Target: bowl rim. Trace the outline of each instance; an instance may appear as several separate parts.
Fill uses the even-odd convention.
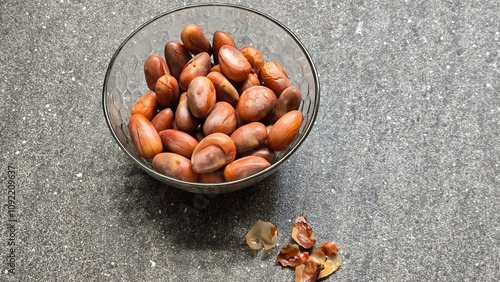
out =
[[[320,95],[320,83],[315,65],[309,53],[297,36],[287,27],[274,17],[255,9],[241,5],[226,3],[204,3],[198,4],[188,5],[173,9],[160,13],[142,24],[138,27],[125,38],[114,53],[109,62],[104,79],[102,94],[102,99],[103,111],[107,125],[113,137],[118,144],[121,150],[125,152],[133,161],[149,174],[153,176],[157,179],[161,178],[169,182],[178,183],[184,187],[191,186],[197,186],[197,189],[222,188],[235,185],[242,184],[252,179],[257,178],[276,169],[293,155],[303,143],[310,133],[316,120],[319,109]],[[218,183],[210,183],[190,182],[181,180],[161,174],[150,167],[146,166],[133,156],[122,143],[114,130],[109,117],[108,107],[106,102],[107,84],[112,68],[114,62],[116,58],[129,41],[133,37],[147,26],[159,19],[165,16],[181,11],[195,8],[212,7],[214,6],[219,7],[225,7],[243,10],[256,14],[273,22],[287,33],[299,47],[307,60],[310,67],[314,82],[315,100],[312,108],[314,109],[310,118],[310,122],[297,142],[285,155],[265,169],[261,171],[241,179]],[[170,186],[180,189],[172,184],[164,183]],[[227,191],[218,190],[219,194]],[[264,179],[260,180],[250,185],[252,185]]]

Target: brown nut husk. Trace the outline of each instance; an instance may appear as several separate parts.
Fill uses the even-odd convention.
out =
[[[235,109],[228,103],[224,101],[220,101],[215,104],[215,106],[206,118],[203,124],[203,132],[206,136],[216,132],[225,133],[223,134],[230,135],[236,129],[237,125],[237,118]]]
[[[239,82],[245,80],[248,76],[251,71],[251,66],[247,59],[243,55],[239,50],[234,47],[228,45],[224,45],[219,49],[218,60],[222,73],[230,80],[234,82]]]
[[[187,48],[181,43],[177,41],[169,41],[165,44],[164,51],[165,59],[171,74],[173,76],[178,80],[183,69],[186,64],[191,60],[192,56]]]
[[[252,46],[245,46],[240,49],[240,51],[249,62],[251,66],[253,71],[255,74],[259,74],[260,70],[264,64],[264,60],[262,55],[260,51],[256,48]]]
[[[334,272],[342,265],[343,261],[342,256],[338,252],[338,247],[335,243],[329,242],[323,242],[319,247],[315,248],[311,254],[310,253],[310,258],[320,264],[321,264],[321,270],[318,276],[318,280],[325,277],[328,276]]]
[[[271,113],[275,106],[277,101],[277,98],[273,91],[267,87],[263,86],[252,86],[244,91],[241,95],[237,105],[236,110],[239,116],[243,121],[247,122],[251,122],[258,121]]]
[[[283,68],[279,63],[275,62],[267,62],[261,67],[260,74],[261,80],[263,81],[264,85],[268,87],[274,91],[277,97],[279,97],[283,90],[292,85],[290,80],[287,74]]]
[[[224,31],[220,30],[216,30],[213,35],[213,42],[212,46],[214,62],[216,64],[218,64],[218,57],[219,49],[224,45],[228,45],[233,47],[236,48],[236,44],[234,40],[230,34]]]
[[[214,171],[234,161],[236,154],[236,148],[233,141],[228,135],[221,133],[214,133],[203,138],[193,152],[191,159],[193,170],[197,173],[206,173]]]
[[[173,112],[170,108],[166,108],[157,113],[151,121],[152,124],[158,132],[159,132],[166,129],[171,129],[173,126],[174,120],[174,116]]]
[[[152,164],[153,169],[160,173],[170,177],[185,181],[192,182],[196,182],[198,177],[196,173],[191,169],[191,163],[189,159],[176,153],[165,152],[157,154],[153,159]]]
[[[226,101],[234,107],[236,106],[239,99],[239,93],[233,85],[222,73],[215,71],[211,71],[206,77],[211,80],[216,90],[216,97],[218,101]]]
[[[144,95],[138,98],[131,108],[131,115],[138,114],[145,116],[148,120],[152,120],[156,113],[157,107],[158,107],[157,96],[153,91],[147,91]]]
[[[247,244],[250,248],[258,250],[263,246],[265,250],[272,249],[278,243],[279,235],[277,226],[269,222],[258,220],[252,227],[246,235],[245,238]]]
[[[286,266],[295,267],[300,265],[306,262],[309,256],[309,252],[304,251],[303,252],[297,244],[292,244],[294,245],[288,245],[284,246],[278,255],[276,259],[282,266]]]
[[[204,76],[200,76],[194,78],[189,85],[187,92],[187,103],[190,110],[193,115],[198,118],[205,118],[212,111],[215,106],[216,102],[216,93],[215,88],[211,80]]]
[[[254,149],[263,144],[266,139],[268,135],[267,130],[265,125],[259,122],[252,122],[247,124],[243,125],[235,130],[230,136],[235,144],[238,154]]]
[[[310,257],[309,257],[306,262],[307,263],[295,267],[295,282],[315,282],[318,280],[319,274],[321,270],[321,264],[316,261]]]
[[[276,107],[274,111],[274,116],[276,120],[282,117],[283,115],[292,110],[298,110],[300,105],[302,101],[302,94],[299,88],[294,86],[290,86],[283,91],[277,100]]]
[[[235,160],[231,163],[227,164],[224,170],[224,178],[228,181],[233,181],[244,178],[259,172],[269,167],[270,163],[265,159],[261,157],[255,156],[246,156],[248,157],[243,157]]]
[[[174,128],[186,132],[192,132],[201,124],[201,120],[193,116],[193,115],[189,109],[187,102],[187,91],[180,95],[179,102],[176,111],[175,110]]]
[[[157,80],[162,76],[166,74],[170,74],[166,61],[159,54],[153,53],[146,60],[144,64],[144,70],[145,78],[148,88],[152,91],[154,91]]]
[[[210,72],[211,66],[211,61],[210,56],[207,52],[202,52],[193,57],[185,66],[182,71],[179,77],[179,85],[182,89],[187,90],[190,83],[195,77],[202,76],[206,76]]]
[[[212,48],[208,39],[201,27],[196,24],[192,23],[184,26],[181,32],[180,36],[181,40],[184,45],[191,53],[195,55],[204,52],[211,54],[212,52]]]
[[[174,76],[168,74],[159,78],[156,83],[155,87],[155,91],[157,98],[159,107],[164,108],[171,107],[175,106],[178,102],[179,98],[179,88],[178,83]]]
[[[316,242],[313,231],[306,217],[300,215],[296,217],[293,227],[292,232],[292,238],[302,247],[306,249],[309,249],[313,247]]]
[[[173,152],[183,156],[190,159],[194,150],[198,144],[197,140],[189,134],[182,131],[172,129],[168,129],[160,132],[159,134],[163,144],[167,151]]]
[[[140,155],[145,158],[152,158],[156,155],[162,152],[163,146],[161,139],[158,133],[154,127],[151,123],[147,118],[140,114],[135,114],[131,116],[129,122],[128,127],[131,139],[134,146]]]
[[[277,151],[282,151],[288,148],[288,146],[292,143],[296,136],[299,131],[302,121],[303,117],[301,112],[296,110],[292,110],[284,115],[279,119],[276,122],[270,129],[268,136],[267,142],[267,146],[271,149]]]

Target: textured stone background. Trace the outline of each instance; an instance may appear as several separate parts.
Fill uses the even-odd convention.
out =
[[[8,267],[2,262],[0,281],[293,281],[293,272],[277,265],[274,260],[279,248],[266,252],[249,251],[244,242],[244,234],[257,219],[273,221],[282,230],[281,246],[287,243],[292,221],[298,213],[309,218],[319,241],[333,241],[339,244],[345,262],[341,269],[325,281],[493,281],[500,276],[500,208],[500,22],[498,1],[237,1],[227,2],[242,4],[272,15],[291,29],[309,50],[319,72],[322,92],[319,116],[310,137],[297,152],[277,173],[259,184],[240,192],[208,198],[166,187],[143,173],[115,144],[103,118],[101,96],[103,80],[108,63],[119,44],[139,25],[162,12],[202,1],[33,1],[0,0],[0,69],[1,155],[2,173],[0,250],[2,258],[8,255],[7,207],[7,165],[16,166],[16,217],[16,275],[3,274]]]

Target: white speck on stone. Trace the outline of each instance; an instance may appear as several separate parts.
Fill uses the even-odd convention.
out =
[[[386,120],[391,120],[393,118],[390,116],[385,117],[388,119]]]
[[[152,268],[156,266],[156,263],[154,261],[150,260],[151,264],[151,266]]]
[[[161,214],[161,210],[159,210],[158,213]]]
[[[355,33],[359,35],[363,35],[363,21],[359,21],[361,22],[358,22],[355,32]]]
[[[78,173],[77,175],[76,173],[76,177],[81,178],[83,174],[82,173]]]
[[[15,153],[17,156],[20,152],[21,151],[16,151]]]
[[[22,117],[22,120],[26,120],[26,117]]]
[[[75,81],[75,77],[72,77],[71,80],[74,81]]]
[[[8,269],[4,270],[4,274],[8,274],[8,270],[6,270]]]
[[[111,266],[115,266],[115,262],[111,262],[111,264],[110,262]]]
[[[50,107],[50,104],[46,104],[45,107],[48,108]]]
[[[57,191],[54,191],[53,194],[56,195],[57,195]]]
[[[487,82],[486,87],[491,88],[491,84],[489,82],[488,84]]]

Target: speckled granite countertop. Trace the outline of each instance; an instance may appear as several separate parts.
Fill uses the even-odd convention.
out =
[[[336,241],[344,258],[344,266],[325,281],[493,281],[500,276],[500,196],[500,7],[497,1],[232,1],[268,13],[289,27],[309,50],[319,72],[322,92],[319,116],[308,140],[280,170],[265,181],[240,192],[209,197],[191,194],[162,185],[142,172],[116,145],[103,118],[101,94],[106,67],[116,48],[135,28],[159,13],[199,1],[35,1],[0,1],[0,83],[2,191],[0,246],[2,260],[0,281],[293,281],[293,272],[276,264],[275,257],[291,229],[291,223],[297,214],[307,215],[319,241]],[[250,251],[244,242],[244,235],[258,218],[276,223],[283,235],[278,248],[258,252]],[[9,186],[9,175],[16,183]]]

